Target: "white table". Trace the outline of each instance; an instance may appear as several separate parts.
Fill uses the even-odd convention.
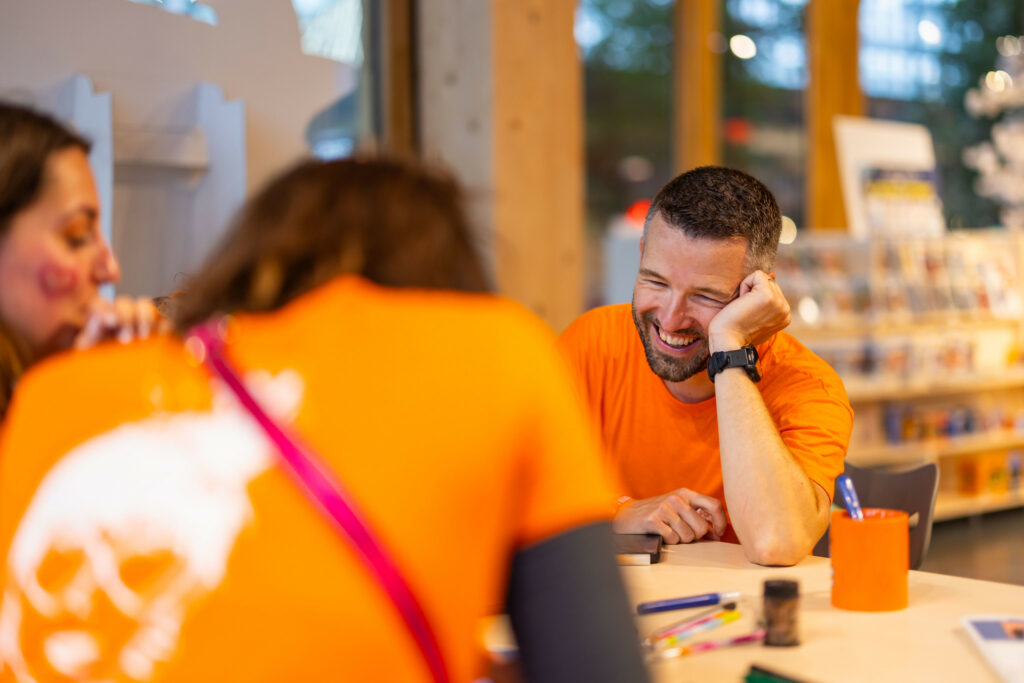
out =
[[[811,682],[951,681],[969,683],[999,680],[959,624],[961,616],[987,613],[1024,614],[1024,587],[914,571],[909,576],[909,608],[897,612],[865,613],[840,610],[830,605],[830,560],[810,556],[793,568],[766,568],[747,562],[738,545],[715,542],[665,547],[660,564],[621,568],[632,603],[720,591],[739,590],[743,594],[738,606],[743,616],[737,621],[701,634],[693,641],[724,638],[749,632],[757,628],[764,580],[774,578],[797,579],[800,584],[800,645],[792,648],[766,647],[758,643],[715,650],[651,664],[655,682],[741,681],[752,663]],[[642,636],[700,609],[637,616],[637,624]]]

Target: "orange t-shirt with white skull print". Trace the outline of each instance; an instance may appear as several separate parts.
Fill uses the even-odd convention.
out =
[[[350,548],[278,465],[275,452],[255,422],[186,352],[180,338],[166,337],[125,346],[109,345],[52,359],[34,368],[19,385],[0,440],[0,548],[6,561],[0,605],[0,680],[211,681],[428,681],[426,666],[395,610]],[[336,473],[418,597],[437,635],[452,681],[470,681],[482,675],[484,660],[476,636],[480,618],[503,608],[510,559],[519,548],[608,516],[611,506],[595,440],[551,337],[541,323],[514,304],[489,296],[381,288],[351,275],[338,278],[271,314],[234,317],[227,352],[267,411],[290,424]]]

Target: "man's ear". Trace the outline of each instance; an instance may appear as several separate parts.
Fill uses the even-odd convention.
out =
[[[641,235],[641,239],[639,241],[639,246],[640,254],[642,255],[644,251],[644,247],[645,237]]]

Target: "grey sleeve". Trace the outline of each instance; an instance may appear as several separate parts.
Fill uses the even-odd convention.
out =
[[[514,557],[508,592],[507,607],[519,646],[523,669],[529,683],[563,683],[573,681],[629,683],[649,681],[640,652],[637,635],[613,551],[610,523],[597,523],[579,527],[520,551]]]

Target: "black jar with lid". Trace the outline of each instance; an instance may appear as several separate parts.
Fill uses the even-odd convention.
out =
[[[798,612],[799,606],[799,583],[793,580],[777,579],[764,581],[763,598],[763,617],[765,632],[764,644],[770,646],[794,646],[799,644]]]

